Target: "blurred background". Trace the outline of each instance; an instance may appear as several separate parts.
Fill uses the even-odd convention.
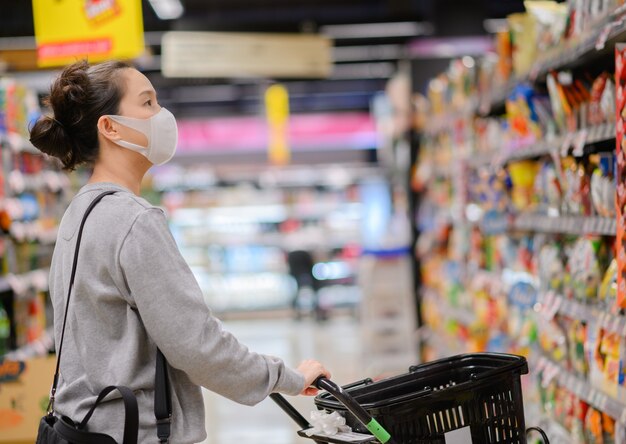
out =
[[[88,168],[68,173],[29,144],[28,125],[49,111],[43,101],[61,67],[78,60],[125,59],[148,77],[157,91],[159,103],[176,115],[179,131],[177,154],[168,164],[150,170],[141,195],[167,212],[172,233],[214,313],[251,349],[280,356],[292,365],[312,356],[325,362],[339,383],[400,374],[415,364],[465,352],[511,352],[528,357],[532,376],[523,378],[528,424],[541,423],[554,442],[621,443],[626,345],[626,291],[619,290],[624,262],[620,191],[623,90],[621,41],[626,37],[622,0],[515,1],[511,0],[0,0],[0,443],[30,443],[46,400],[54,362],[48,274],[58,223],[71,198],[90,176]],[[296,425],[268,401],[253,409],[236,405],[206,392],[208,442],[297,443]],[[306,417],[315,404],[311,399],[292,399]]]

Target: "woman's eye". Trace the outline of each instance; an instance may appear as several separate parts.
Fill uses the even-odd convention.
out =
[[[146,101],[144,105],[152,106],[152,100],[147,100],[149,101]]]

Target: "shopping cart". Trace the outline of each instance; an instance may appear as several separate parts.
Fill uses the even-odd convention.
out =
[[[316,380],[316,387],[327,391],[319,394],[315,399],[316,408],[329,412],[336,411],[345,416],[346,422],[352,429],[353,433],[340,433],[330,436],[315,434],[309,437],[305,432],[312,427],[283,397],[277,394],[271,395],[272,399],[302,427],[298,434],[312,439],[318,443],[343,443],[364,444],[368,443],[427,444],[526,444],[527,434],[532,431],[540,435],[544,443],[548,444],[549,440],[541,429],[534,427],[526,430],[521,385],[521,375],[529,373],[525,357],[496,353],[477,353],[456,356],[411,367],[407,373],[375,382],[369,378],[341,388],[326,378]]]

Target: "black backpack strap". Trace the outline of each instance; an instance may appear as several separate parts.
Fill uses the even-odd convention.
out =
[[[77,426],[77,430],[84,431],[91,417],[95,410],[100,404],[106,396],[115,390],[119,391],[123,400],[125,408],[125,422],[123,438],[123,444],[137,444],[138,432],[138,427],[139,423],[138,418],[138,405],[136,397],[130,388],[122,386],[109,386],[101,391],[96,401],[87,414],[86,414],[81,423]]]
[[[169,439],[171,430],[171,415],[172,411],[171,404],[171,397],[166,359],[159,348],[157,348],[155,383],[154,412],[157,423],[157,433],[160,443],[167,443]]]
[[[83,230],[87,218],[95,206],[106,196],[114,193],[117,191],[106,191],[97,196],[90,204],[86,210],[80,225],[77,237],[71,274],[66,301],[62,331],[57,356],[56,366],[47,412],[51,415],[54,409],[54,403],[58,382],[59,373],[64,336],[65,332],[70,300],[75,278],[78,260],[78,257]]]

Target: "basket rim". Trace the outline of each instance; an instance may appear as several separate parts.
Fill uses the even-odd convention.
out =
[[[433,398],[443,393],[448,394],[467,391],[470,387],[475,390],[485,385],[492,384],[493,379],[513,374],[518,377],[529,372],[526,358],[521,356],[501,353],[473,353],[471,354],[464,354],[429,362],[413,367],[406,373],[377,381],[353,386],[348,386],[345,390],[349,393],[367,388],[368,390],[377,388],[390,383],[394,380],[413,375],[417,376],[423,373],[433,374],[442,364],[448,367],[459,362],[465,362],[469,359],[497,359],[501,361],[506,360],[504,365],[485,371],[474,379],[462,382],[439,390],[425,389],[415,392],[399,395],[391,398],[360,404],[367,409],[390,407],[404,403],[409,400]],[[326,391],[316,396],[314,402],[318,408],[340,409],[345,410],[342,404]],[[380,391],[387,390],[383,386]]]

